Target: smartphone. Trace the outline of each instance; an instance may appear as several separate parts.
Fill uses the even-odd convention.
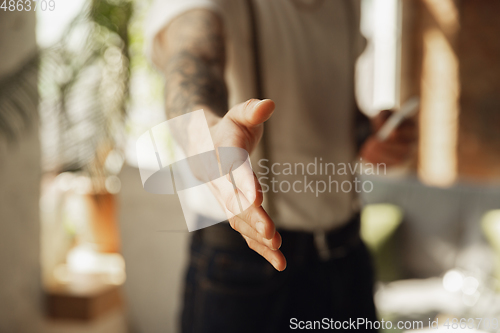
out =
[[[393,130],[397,128],[404,120],[414,115],[417,111],[420,105],[420,98],[415,96],[406,101],[403,105],[399,111],[393,113],[387,120],[376,134],[377,138],[381,141],[385,141],[389,137]]]

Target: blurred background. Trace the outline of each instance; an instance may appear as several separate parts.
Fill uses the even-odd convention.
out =
[[[148,194],[142,188],[135,156],[135,141],[144,131],[165,120],[162,97],[162,79],[143,55],[143,25],[151,1],[125,0],[39,1],[36,12],[25,7],[29,1],[3,2],[0,11],[0,332],[177,332],[180,301],[189,235],[177,197]],[[373,192],[363,195],[362,236],[374,255],[379,278],[375,298],[379,316],[387,320],[423,320],[426,324],[429,318],[500,318],[500,88],[500,20],[500,2],[493,0],[363,0],[362,31],[369,43],[356,68],[358,102],[365,113],[373,115],[381,109],[397,108],[412,96],[420,96],[418,155],[412,163],[382,176],[365,176],[375,183]],[[500,325],[492,322],[486,331],[497,332]]]

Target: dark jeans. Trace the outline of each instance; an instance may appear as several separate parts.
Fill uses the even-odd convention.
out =
[[[218,248],[207,244],[199,234],[202,230],[194,233],[191,246],[190,262],[187,274],[184,297],[184,306],[182,314],[182,333],[189,333],[226,333],[236,333],[287,332],[301,321],[323,320],[346,321],[362,318],[372,321],[376,320],[373,298],[373,271],[370,256],[364,244],[360,242],[342,257],[323,261],[316,256],[309,255],[303,257],[292,255],[287,257],[287,253],[296,253],[292,247],[297,244],[288,244],[284,235],[282,250],[288,262],[286,270],[280,273],[255,252],[245,246],[236,249]],[[366,328],[360,328],[361,332],[370,332]],[[296,317],[296,322],[290,321]],[[244,240],[239,236],[244,245]]]

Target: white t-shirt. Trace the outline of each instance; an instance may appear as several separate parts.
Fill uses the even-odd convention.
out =
[[[270,151],[269,162],[259,161],[252,156],[253,165],[258,177],[269,177],[268,182],[275,178],[273,198],[276,215],[272,217],[278,227],[293,230],[313,231],[318,230],[330,230],[347,222],[357,210],[357,200],[355,190],[350,191],[347,182],[354,186],[352,172],[341,168],[354,160],[356,152],[353,132],[354,112],[354,61],[361,52],[364,41],[359,31],[359,2],[355,0],[324,0],[318,7],[296,4],[304,0],[254,0],[258,18],[263,82],[265,97],[273,99],[276,104],[276,111],[266,125],[268,133]],[[212,10],[220,15],[224,22],[227,39],[227,57],[226,78],[231,106],[255,97],[255,89],[250,18],[245,0],[156,0],[147,21],[146,33],[149,46],[157,33],[175,17],[191,9],[204,8]],[[262,174],[267,171],[258,165],[274,166],[274,173]],[[307,168],[309,163],[316,163],[316,173],[312,164]]]

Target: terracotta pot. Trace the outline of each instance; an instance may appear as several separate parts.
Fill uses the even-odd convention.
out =
[[[107,193],[100,194],[87,194],[87,202],[89,210],[89,221],[95,244],[96,244],[99,252],[108,253],[118,253],[120,250],[120,243],[117,219],[117,200],[114,194]]]

